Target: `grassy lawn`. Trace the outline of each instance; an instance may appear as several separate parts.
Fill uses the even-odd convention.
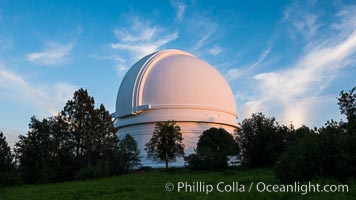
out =
[[[63,199],[103,199],[107,200],[111,199],[115,200],[122,199],[151,199],[155,200],[160,199],[275,199],[335,199],[339,200],[356,199],[356,180],[354,179],[348,182],[349,192],[329,193],[311,193],[304,195],[297,193],[279,193],[259,192],[254,186],[249,193],[248,190],[252,181],[255,185],[259,182],[263,182],[266,184],[278,184],[273,171],[268,169],[243,169],[231,170],[220,172],[191,171],[183,170],[172,171],[170,172],[158,171],[134,172],[130,174],[114,177],[94,180],[59,183],[52,184],[28,185],[5,188],[0,188],[0,200],[16,199],[21,200],[35,200],[46,199],[50,200]],[[195,192],[177,191],[177,186],[178,182],[187,182],[191,185],[195,182],[204,182],[205,185],[212,184],[215,190],[208,194],[204,192]],[[240,188],[245,185],[244,192],[218,192],[215,187],[220,181],[230,185],[234,182],[238,182]],[[165,185],[169,182],[173,183],[175,187],[172,192],[166,192]],[[324,184],[331,183],[324,180],[312,182],[315,183]]]

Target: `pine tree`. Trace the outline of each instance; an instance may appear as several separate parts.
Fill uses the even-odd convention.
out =
[[[95,117],[93,117],[94,121],[93,123],[95,128],[94,131],[95,151],[95,155],[97,159],[111,159],[109,158],[113,153],[113,152],[117,150],[118,140],[116,133],[117,130],[114,127],[111,115],[109,113],[105,108],[103,104],[101,104],[98,109],[95,109]]]
[[[15,168],[13,158],[14,160],[14,157],[11,151],[11,149],[6,141],[6,137],[4,135],[2,131],[0,131],[0,186],[4,185],[8,185],[12,183],[12,179],[14,178],[14,172]]]
[[[2,173],[11,170],[13,167],[13,158],[14,158],[10,148],[2,131],[0,131],[0,173]]]
[[[61,111],[61,116],[64,120],[68,122],[70,126],[70,130],[73,136],[73,145],[75,149],[75,154],[76,158],[79,162],[78,164],[90,165],[94,165],[90,151],[92,147],[92,139],[94,131],[94,127],[92,121],[95,114],[94,103],[94,98],[90,96],[87,91],[82,88],[75,92],[72,100],[68,100],[62,112]]]
[[[69,130],[72,136],[72,142],[74,149],[75,159],[77,163],[78,169],[83,168],[94,168],[99,162],[106,164],[112,162],[112,158],[117,150],[118,140],[116,134],[116,130],[113,124],[112,117],[102,104],[101,104],[99,108],[95,109],[94,98],[89,95],[87,91],[81,88],[74,93],[73,99],[68,101],[60,115],[62,119],[66,121],[70,126]]]
[[[27,136],[20,135],[19,140],[15,145],[16,156],[19,162],[19,170],[25,182],[31,183],[34,182],[49,182],[52,178],[53,172],[50,167],[52,151],[53,147],[50,140],[50,127],[48,121],[44,119],[43,121],[38,120],[37,118],[33,116],[29,125],[30,130],[28,131]]]
[[[15,149],[19,164],[19,170],[25,182],[47,182],[71,180],[75,177],[89,178],[98,171],[102,174],[108,175],[112,172],[107,167],[113,162],[118,150],[118,141],[110,114],[102,104],[97,110],[94,106],[94,98],[90,96],[85,89],[80,89],[74,93],[73,99],[67,102],[62,112],[56,116],[39,120],[32,116],[29,127],[30,129],[26,136],[20,136]],[[89,177],[85,177],[85,173],[89,170],[91,174]]]

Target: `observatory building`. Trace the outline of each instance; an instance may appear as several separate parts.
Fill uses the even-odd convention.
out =
[[[116,106],[116,111],[113,115],[115,118],[115,125],[118,129],[118,135],[120,139],[124,138],[126,134],[130,134],[136,139],[142,158],[142,166],[160,167],[165,165],[162,163],[158,163],[146,159],[147,152],[143,149],[152,136],[154,128],[156,123],[169,120],[174,120],[180,126],[185,146],[185,155],[192,154],[203,131],[212,127],[223,128],[232,134],[238,126],[236,108],[234,97],[232,92],[227,82],[221,74],[213,67],[204,61],[186,52],[178,50],[163,50],[151,54],[144,57],[131,67],[123,79],[118,92]],[[176,163],[170,163],[171,166],[183,166],[184,162],[182,158],[178,158]]]

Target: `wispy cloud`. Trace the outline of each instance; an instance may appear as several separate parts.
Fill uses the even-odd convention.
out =
[[[352,5],[354,6],[343,7],[345,8],[341,10],[335,15],[340,19],[340,21],[332,23],[331,26],[333,28],[336,30],[341,31],[346,34],[348,34],[351,32],[355,31],[356,23],[356,5]]]
[[[117,38],[119,42],[111,44],[111,48],[115,49],[124,50],[130,51],[136,60],[148,54],[158,50],[162,46],[178,38],[178,32],[165,33],[165,29],[155,26],[151,25],[150,23],[145,21],[141,21],[137,18],[131,18],[132,22],[129,28],[125,27],[126,28],[119,28],[114,31]]]
[[[263,51],[255,62],[249,65],[239,68],[232,68],[228,70],[226,75],[225,75],[228,80],[228,81],[232,81],[239,78],[239,77],[244,76],[249,73],[251,73],[254,69],[258,68],[261,64],[266,58],[269,54],[271,50],[271,45],[270,45]]]
[[[308,39],[314,36],[317,32],[320,26],[320,24],[316,22],[318,21],[318,17],[317,13],[313,12],[309,12],[309,8],[310,9],[314,6],[315,2],[312,1],[306,4],[304,3],[302,4],[298,2],[294,2],[289,6],[287,6],[284,10],[283,15],[284,13],[283,20],[285,22],[290,26],[289,33],[294,40],[297,36],[296,34],[300,34],[301,35],[306,39]]]
[[[202,34],[200,38],[196,44],[194,45],[193,49],[196,50],[200,49],[201,47],[205,46],[208,40],[211,36],[216,30],[213,26],[212,29],[208,30]]]
[[[147,24],[148,23],[144,24],[137,19],[134,19],[131,28],[121,28],[114,30],[114,32],[118,40],[126,42],[147,42],[151,40],[154,35],[157,31],[157,27],[152,27]]]
[[[219,46],[217,46],[217,45],[213,47],[208,50],[208,53],[211,55],[215,56],[220,54],[223,50],[223,48]]]
[[[115,66],[115,69],[118,75],[121,75],[129,69],[129,67],[125,65],[119,64]]]
[[[218,24],[209,17],[200,16],[193,20],[192,19],[192,23],[196,29],[196,33],[198,38],[197,42],[194,44],[193,49],[193,50],[197,50],[203,47],[208,43],[209,43],[209,40],[216,31],[218,26]]]
[[[31,83],[27,80],[20,74],[16,72],[6,69],[0,62],[0,100],[6,104],[6,101],[15,102],[20,105],[32,109],[36,111],[32,113],[26,113],[22,112],[22,115],[35,115],[39,118],[57,114],[60,110],[65,104],[67,100],[71,98],[76,88],[75,86],[66,83],[62,83],[51,85],[46,85],[42,84],[36,85]],[[18,139],[18,135],[26,133],[27,128],[9,127],[4,123],[0,128],[6,135],[10,146],[14,146],[15,143]],[[19,119],[24,116],[18,116]]]
[[[61,83],[53,85],[35,85],[26,80],[22,75],[13,71],[6,69],[4,66],[0,65],[0,98],[11,101],[18,101],[18,102],[31,107],[34,107],[39,110],[38,114],[43,116],[56,114],[64,105],[67,100],[71,98],[76,88],[72,85],[65,83]]]
[[[118,42],[110,44],[110,47],[124,53],[125,54],[129,54],[130,57],[123,58],[119,56],[116,60],[116,68],[119,72],[124,71],[128,68],[127,64],[132,64],[131,62],[135,61],[141,58],[146,55],[154,52],[158,50],[165,45],[174,40],[178,38],[178,32],[176,31],[170,32],[158,26],[154,25],[147,21],[141,20],[136,17],[129,17],[130,27],[121,27],[114,30]]]
[[[49,42],[44,46],[46,46],[44,50],[40,52],[36,52],[30,53],[26,55],[27,60],[40,65],[56,65],[65,63],[67,60],[67,58],[74,46],[74,43],[61,44],[53,42]]]
[[[133,44],[131,43],[119,43],[111,44],[111,47],[114,49],[127,50],[133,52],[135,58],[140,58],[150,53],[157,51],[159,48],[160,47],[169,42],[177,38],[178,37],[178,33],[176,32],[163,38],[152,41],[144,42],[140,44],[140,43]]]
[[[182,21],[184,14],[186,10],[186,6],[183,1],[180,1],[175,0],[171,1],[171,2],[176,11],[176,20],[181,21]]]
[[[276,115],[285,123],[292,121],[297,126],[307,123],[312,113],[317,111],[316,109],[327,105],[332,99],[330,97],[321,95],[321,92],[325,90],[338,75],[338,71],[348,66],[356,65],[356,61],[354,58],[356,51],[356,28],[355,23],[348,21],[354,19],[356,11],[352,13],[349,9],[339,12],[337,22],[332,25],[332,27],[343,27],[336,34],[332,31],[323,34],[317,33],[324,36],[322,43],[316,39],[310,41],[306,46],[304,53],[295,64],[282,70],[257,74],[254,76],[256,87],[258,91],[258,98],[246,102],[243,108],[244,112],[249,112],[249,114],[255,112],[262,111]],[[346,15],[339,13],[349,13]]]

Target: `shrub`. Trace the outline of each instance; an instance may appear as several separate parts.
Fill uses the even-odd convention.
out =
[[[290,146],[277,163],[275,168],[276,176],[283,182],[303,181],[310,180],[318,174],[319,168],[319,158],[318,160],[320,150],[317,142],[317,137],[313,135],[309,135],[304,137],[298,144],[294,146]]]
[[[331,121],[326,124],[326,127],[323,127],[318,130],[318,134],[309,134],[304,136],[298,144],[294,146],[290,146],[277,163],[275,167],[276,175],[282,182],[307,181],[319,176],[324,177],[328,177],[336,179],[340,181],[345,181],[350,177],[356,175],[355,171],[356,165],[356,155],[354,147],[356,140],[354,136],[346,133],[344,124]]]
[[[230,133],[228,133],[225,129],[219,128],[220,129],[214,128],[210,128],[201,135],[197,144],[196,154],[192,154],[185,158],[189,165],[189,168],[198,169],[222,169],[227,168],[227,156],[232,155],[237,155],[239,152],[239,147],[237,142]]]
[[[92,166],[85,167],[79,170],[76,175],[76,178],[81,179],[90,179],[95,178],[106,177],[110,175],[110,170],[108,162],[103,161],[99,161],[96,165],[91,167]]]
[[[280,157],[285,150],[286,142],[286,137],[289,130],[288,128],[279,124],[274,117],[268,117],[261,113],[254,113],[251,117],[246,119],[242,121],[241,128],[238,139],[241,148],[242,160],[243,164],[255,167],[273,166]]]

